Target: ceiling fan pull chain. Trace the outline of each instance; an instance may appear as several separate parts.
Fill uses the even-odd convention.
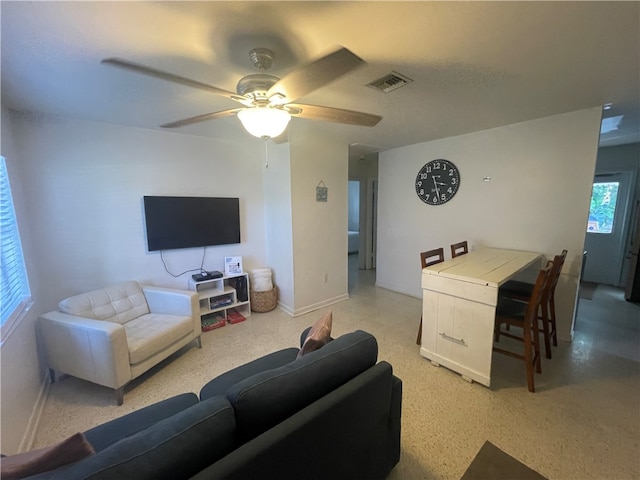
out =
[[[263,136],[264,143],[265,149],[265,168],[269,169],[268,168],[268,151],[267,144],[269,137],[267,136]]]

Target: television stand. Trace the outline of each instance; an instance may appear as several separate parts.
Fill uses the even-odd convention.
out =
[[[251,315],[251,311],[249,295],[249,277],[247,273],[225,276],[200,281],[190,278],[189,283],[190,289],[197,292],[198,296],[201,321],[207,324],[212,324],[211,320],[215,320],[214,324],[222,320],[221,326],[227,323],[234,323],[238,321],[234,311],[246,318]]]

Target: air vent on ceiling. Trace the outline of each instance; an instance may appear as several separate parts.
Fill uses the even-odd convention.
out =
[[[387,93],[402,87],[413,81],[409,78],[396,72],[391,71],[391,73],[368,84],[369,86],[385,93]]]

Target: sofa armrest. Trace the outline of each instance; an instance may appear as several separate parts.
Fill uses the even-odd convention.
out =
[[[402,380],[394,375],[392,378],[392,384],[391,399],[389,415],[389,434],[388,438],[389,442],[387,449],[389,457],[389,463],[391,467],[395,466],[400,460],[401,450],[401,428],[402,406],[402,401],[403,385]]]
[[[120,388],[131,380],[128,345],[124,327],[120,324],[81,317],[54,311],[43,314],[39,318],[38,325],[49,368],[64,373],[115,389]]]
[[[198,312],[199,307],[197,293],[192,291],[153,286],[141,285],[144,294],[151,313],[158,313],[188,316],[196,316],[194,312]]]

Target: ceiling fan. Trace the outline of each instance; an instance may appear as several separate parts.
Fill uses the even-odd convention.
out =
[[[252,49],[249,56],[253,65],[260,73],[243,76],[237,84],[236,93],[191,79],[118,58],[103,58],[102,63],[203,90],[231,99],[244,106],[240,107],[196,116],[160,125],[164,128],[176,128],[199,122],[236,115],[250,134],[262,138],[274,138],[283,133],[291,117],[296,117],[361,126],[375,126],[382,118],[381,116],[337,108],[296,103],[297,99],[323,86],[365,64],[363,60],[344,47],[297,69],[280,78],[264,73],[273,65],[274,53],[265,47]]]

